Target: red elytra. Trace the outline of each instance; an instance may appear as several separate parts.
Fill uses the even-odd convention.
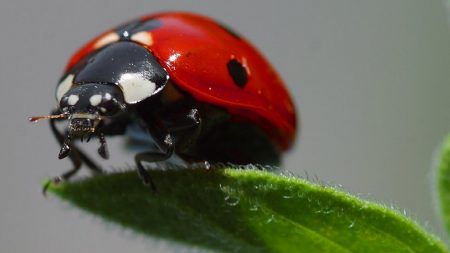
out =
[[[268,61],[245,39],[237,35],[211,19],[197,14],[177,12],[168,12],[146,16],[139,19],[143,21],[155,19],[161,22],[160,26],[147,32],[152,40],[151,44],[145,46],[158,60],[168,73],[173,83],[200,101],[208,103],[224,108],[238,120],[245,120],[253,122],[267,133],[274,139],[281,149],[286,150],[292,145],[296,134],[296,115],[292,100],[281,79]],[[236,60],[244,67],[248,79],[244,87],[236,85],[227,68],[227,63],[232,59]],[[95,50],[95,44],[105,35],[115,29],[111,29],[92,40],[74,54],[65,69],[68,70],[85,56]]]

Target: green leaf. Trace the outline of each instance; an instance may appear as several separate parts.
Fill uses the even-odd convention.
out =
[[[78,182],[50,186],[49,191],[90,212],[146,235],[164,238],[221,252],[322,252],[368,252],[448,252],[443,244],[433,236],[428,234],[412,221],[398,213],[380,205],[364,201],[330,187],[313,184],[304,180],[271,173],[267,171],[231,169],[204,170],[198,169],[192,170],[180,170],[150,171],[158,190],[156,195],[144,186],[134,171],[94,177]]]
[[[448,232],[450,232],[450,135],[448,135],[442,146],[440,155],[439,159],[439,163],[436,174],[437,178],[438,195],[441,213]]]

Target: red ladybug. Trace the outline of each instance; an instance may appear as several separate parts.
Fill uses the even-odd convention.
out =
[[[135,158],[139,173],[145,183],[155,186],[141,163],[164,161],[175,153],[187,162],[203,161],[216,162],[274,164],[279,164],[281,151],[287,150],[294,142],[296,131],[296,116],[292,101],[281,79],[266,59],[243,37],[209,18],[195,14],[179,12],[167,12],[142,17],[107,31],[89,42],[72,56],[56,89],[57,108],[48,116],[30,118],[31,122],[43,118],[50,118],[51,129],[62,146],[59,159],[69,156],[74,165],[73,169],[62,175],[62,179],[67,179],[79,170],[82,162],[95,171],[101,172],[99,167],[71,142],[77,138],[81,139],[96,136],[100,139],[99,155],[108,159],[105,136],[129,133],[128,129],[139,129],[152,137],[155,147],[147,152],[137,154]],[[55,127],[55,120],[69,119],[68,126],[64,135]]]

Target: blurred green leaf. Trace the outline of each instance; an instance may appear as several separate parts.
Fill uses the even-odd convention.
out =
[[[419,226],[397,212],[380,205],[364,201],[330,187],[313,184],[305,180],[274,174],[266,171],[230,169],[204,170],[197,169],[193,170],[150,171],[157,186],[158,194],[154,194],[142,184],[135,172],[126,172],[94,177],[79,182],[51,185],[49,191],[83,209],[96,214],[105,219],[116,222],[135,231],[151,236],[173,240],[197,247],[202,247],[221,252],[306,252],[310,253],[368,252],[448,252],[445,247],[439,240],[423,231]]]
[[[439,201],[441,211],[443,219],[447,229],[447,232],[450,232],[450,135],[448,135],[442,146],[437,170],[437,182]]]

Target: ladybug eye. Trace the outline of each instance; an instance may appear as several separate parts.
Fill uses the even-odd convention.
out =
[[[64,95],[68,91],[70,90],[73,84],[74,76],[73,74],[69,74],[60,82],[56,90],[56,98],[58,102],[59,102]]]

